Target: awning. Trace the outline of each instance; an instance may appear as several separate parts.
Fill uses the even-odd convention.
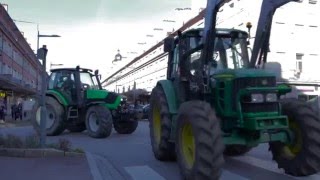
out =
[[[14,92],[19,93],[26,95],[35,95],[36,93],[36,89],[31,88],[31,86],[30,85],[26,85],[23,81],[13,78],[12,75],[8,74],[1,74],[0,77],[0,89],[3,90],[10,90]]]

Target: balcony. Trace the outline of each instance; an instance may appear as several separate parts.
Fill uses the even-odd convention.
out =
[[[0,84],[1,90],[12,90],[19,93],[28,94],[33,95],[37,93],[36,90],[37,89],[32,88],[32,86],[28,83],[26,83],[23,81],[13,77],[11,74],[0,74]]]

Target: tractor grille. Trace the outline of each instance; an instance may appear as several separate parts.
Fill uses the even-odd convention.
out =
[[[242,111],[245,113],[250,113],[248,112],[252,113],[265,112],[273,112],[278,111],[278,103],[242,103]]]
[[[275,77],[247,77],[245,78],[239,78],[234,80],[233,85],[233,99],[235,100],[240,89],[242,89],[250,87],[275,87],[276,85],[276,81]],[[268,112],[277,111],[278,107],[278,103],[242,103],[242,111],[245,112],[253,112],[251,113],[258,112]],[[236,102],[233,104],[233,109],[236,110]]]
[[[276,85],[276,81],[275,77],[255,77],[253,78],[239,78],[234,80],[234,91],[238,92],[241,89],[249,87],[275,87]],[[265,82],[267,83],[264,83]]]

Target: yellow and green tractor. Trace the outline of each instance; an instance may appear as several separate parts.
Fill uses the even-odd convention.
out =
[[[269,143],[270,150],[279,168],[283,168],[285,173],[295,176],[303,176],[315,174],[320,171],[320,122],[314,111],[306,103],[293,99],[283,99],[282,96],[291,91],[291,87],[278,85],[274,74],[258,67],[263,63],[266,63],[273,14],[277,8],[293,0],[263,0],[256,38],[251,58],[249,57],[248,38],[248,32],[235,29],[216,28],[216,16],[219,9],[226,1],[218,0],[208,0],[205,19],[205,27],[177,33],[176,37],[167,37],[164,41],[164,50],[168,55],[167,79],[158,81],[151,94],[149,119],[151,144],[154,155],[158,160],[164,161],[177,159],[183,179],[219,179],[224,161],[224,156],[232,156],[243,155],[261,143]]]

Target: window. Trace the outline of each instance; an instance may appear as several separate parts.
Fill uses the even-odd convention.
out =
[[[87,88],[92,89],[97,89],[97,87],[95,83],[93,82],[91,74],[90,74],[86,72],[81,72],[80,75],[80,80],[82,84],[85,84],[90,87]]]

